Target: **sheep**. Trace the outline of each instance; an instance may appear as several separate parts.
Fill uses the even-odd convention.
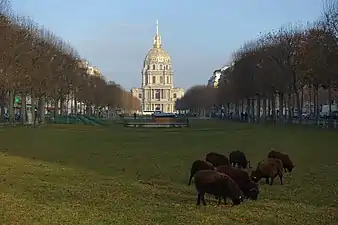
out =
[[[277,151],[272,150],[272,151],[269,152],[268,157],[269,158],[275,158],[280,159],[283,163],[284,172],[292,172],[292,171],[295,166],[294,167],[293,163],[288,155]]]
[[[209,170],[214,170],[214,166],[209,162],[202,160],[195,160],[192,165],[191,168],[190,172],[190,176],[188,185],[191,185],[191,181],[195,173],[200,170],[206,170],[211,169]]]
[[[198,193],[197,200],[197,205],[200,205],[201,199],[204,206],[206,203],[204,197],[206,193],[214,195],[218,197],[218,205],[220,205],[223,197],[224,203],[226,205],[226,198],[229,197],[232,201],[234,205],[239,205],[243,200],[242,193],[236,182],[232,180],[229,176],[212,170],[201,170],[196,172],[194,176],[195,182],[195,186]]]
[[[206,155],[206,161],[210,162],[215,167],[222,165],[229,165],[229,159],[224,155],[214,152],[211,152]]]
[[[257,184],[251,181],[250,177],[248,173],[248,172],[233,167],[229,165],[225,166],[224,165],[216,168],[216,171],[219,172],[226,174],[236,182],[243,193],[246,197],[253,200],[257,200],[259,192],[259,189]]]
[[[251,175],[251,179],[255,182],[257,182],[262,178],[266,178],[266,182],[268,185],[269,181],[269,177],[271,179],[270,185],[272,185],[275,177],[278,175],[280,179],[281,185],[283,185],[283,164],[281,160],[272,158],[268,158],[258,163],[258,165],[255,171],[252,171]]]
[[[247,159],[244,153],[238,150],[234,151],[232,151],[229,155],[229,160],[232,166],[233,165],[235,167],[237,165],[241,167],[246,169],[249,164],[249,168],[250,166],[251,168],[250,163]]]

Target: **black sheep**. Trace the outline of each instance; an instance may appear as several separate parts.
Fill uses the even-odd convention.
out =
[[[194,176],[196,189],[198,192],[197,205],[200,205],[200,201],[202,200],[203,205],[206,205],[205,199],[204,197],[206,193],[211,194],[217,196],[219,200],[218,203],[220,205],[222,197],[226,205],[226,198],[230,198],[234,205],[239,205],[243,200],[242,193],[236,182],[232,180],[229,176],[212,170],[201,170],[196,172]]]
[[[200,170],[214,170],[214,166],[209,162],[202,160],[195,160],[192,165],[191,168],[190,172],[190,176],[188,185],[192,184],[191,183],[191,181],[195,173]]]
[[[211,152],[206,155],[206,161],[210,162],[215,167],[222,165],[229,165],[229,159],[224,155],[214,152]]]
[[[281,184],[282,186],[283,184],[283,164],[281,160],[273,158],[268,158],[258,163],[258,165],[255,171],[252,171],[251,175],[251,179],[256,182],[257,182],[262,178],[266,178],[266,182],[268,185],[269,181],[269,177],[271,179],[270,185],[272,185],[275,177],[279,176]]]
[[[251,180],[249,175],[246,171],[232,167],[233,166],[229,165],[227,166],[221,166],[217,167],[216,171],[219,172],[226,174],[236,182],[243,193],[246,197],[253,200],[257,200],[259,192],[259,188],[258,185]]]
[[[229,155],[229,160],[232,166],[233,165],[235,167],[237,165],[243,168],[247,168],[248,164],[250,168],[250,163],[247,159],[244,153],[238,150],[234,151],[232,151]]]

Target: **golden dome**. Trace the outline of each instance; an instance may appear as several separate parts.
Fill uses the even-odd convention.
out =
[[[158,22],[157,20],[156,29],[156,34],[154,38],[154,41],[153,48],[149,50],[149,51],[146,56],[144,61],[144,65],[156,64],[160,63],[165,64],[171,64],[171,58],[167,52],[162,48],[161,37],[159,36],[158,27]]]
[[[171,59],[169,55],[164,49],[160,48],[152,48],[147,54],[144,61],[144,64],[156,64],[160,63],[169,64],[171,63]]]

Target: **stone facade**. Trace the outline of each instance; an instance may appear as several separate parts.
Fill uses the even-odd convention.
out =
[[[156,30],[156,34],[154,38],[154,43],[152,49],[150,49],[145,58],[142,71],[142,75],[141,88],[133,88],[131,91],[134,96],[140,99],[142,111],[154,111],[159,110],[163,112],[175,112],[175,101],[179,98],[183,97],[184,93],[184,89],[180,88],[174,88],[173,71],[171,59],[169,55],[162,47],[161,38],[158,31],[158,24],[157,22]]]

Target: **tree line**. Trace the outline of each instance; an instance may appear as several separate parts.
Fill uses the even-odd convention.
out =
[[[245,111],[253,121],[258,122],[269,119],[291,122],[296,111],[301,113],[305,103],[309,104],[315,118],[319,120],[320,105],[324,103],[322,99],[326,99],[325,103],[329,105],[329,115],[331,115],[332,104],[337,94],[338,72],[338,1],[326,1],[322,16],[317,21],[305,24],[284,26],[278,30],[262,34],[257,38],[246,43],[233,54],[231,66],[222,73],[218,88],[214,88],[204,85],[193,87],[186,92],[185,96],[176,103],[178,109],[188,109],[193,112],[207,110],[216,105],[224,105],[227,112],[232,111],[236,116]],[[332,124],[332,116],[328,116],[329,124]],[[303,120],[300,115],[299,120]]]
[[[14,102],[15,96],[20,96],[21,100],[21,106],[26,106],[26,98],[28,95],[31,99],[31,111],[34,122],[37,114],[34,109],[37,109],[41,123],[45,122],[45,117],[46,105],[52,105],[55,109],[55,113],[62,114],[68,113],[65,104],[73,99],[74,103],[72,109],[72,113],[84,113],[91,115],[100,111],[108,109],[110,113],[117,107],[127,111],[139,109],[140,103],[137,99],[133,97],[129,91],[125,91],[122,87],[114,82],[108,81],[100,74],[93,76],[88,73],[87,68],[82,62],[84,61],[75,49],[67,43],[47,29],[39,25],[30,19],[16,15],[12,10],[8,0],[0,0],[0,100],[1,112],[0,121],[4,121],[5,107],[8,111],[10,124],[13,124],[15,111],[14,106]],[[27,111],[26,107],[20,107],[21,121],[24,125],[26,119]],[[84,106],[85,110],[78,110],[81,104]]]

